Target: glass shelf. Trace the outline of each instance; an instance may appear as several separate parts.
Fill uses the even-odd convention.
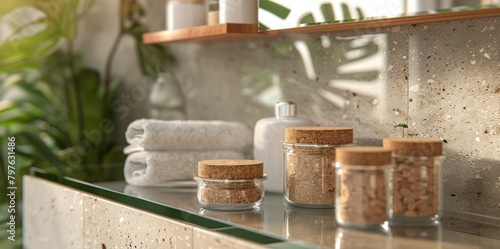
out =
[[[31,174],[38,177],[65,185],[76,189],[165,217],[178,220],[199,226],[228,235],[263,245],[269,248],[308,248],[321,246],[327,248],[340,248],[347,249],[370,245],[386,248],[399,248],[405,246],[427,248],[496,248],[500,243],[500,223],[498,218],[490,217],[480,217],[476,215],[445,211],[441,223],[436,226],[426,227],[392,227],[390,233],[384,233],[347,229],[337,226],[333,209],[309,209],[288,207],[284,202],[282,194],[266,193],[260,209],[245,211],[214,211],[201,208],[196,201],[196,188],[152,188],[131,186],[122,181],[97,183],[93,184],[70,178],[51,175],[39,169],[33,169]]]

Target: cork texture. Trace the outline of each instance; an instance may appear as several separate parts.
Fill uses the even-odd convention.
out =
[[[261,178],[264,176],[263,169],[263,162],[256,160],[240,160],[220,159],[218,160],[206,160],[198,162],[198,176],[203,178],[220,179],[242,179]]]
[[[427,138],[387,138],[383,140],[383,147],[392,150],[394,155],[411,156],[439,156],[443,154],[443,144],[441,139]]]
[[[310,144],[342,144],[353,143],[353,129],[348,127],[288,127],[285,131],[285,141],[289,143]]]
[[[380,147],[343,147],[336,149],[336,161],[342,164],[353,165],[365,165],[369,166],[372,165],[376,166],[381,165],[385,165],[391,162],[391,150]]]

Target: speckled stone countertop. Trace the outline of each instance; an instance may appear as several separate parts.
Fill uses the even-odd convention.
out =
[[[196,189],[192,188],[183,189],[161,188],[147,188],[131,186],[123,182],[108,182],[96,184],[101,187],[143,199],[159,203],[195,214],[224,221],[248,229],[281,237],[287,240],[292,240],[311,248],[450,248],[500,248],[500,219],[493,217],[485,217],[449,211],[444,212],[441,224],[430,227],[392,227],[389,233],[370,232],[339,227],[336,223],[333,209],[308,209],[288,207],[284,202],[281,194],[266,193],[264,200],[259,210],[229,212],[207,210],[200,207],[196,199]]]

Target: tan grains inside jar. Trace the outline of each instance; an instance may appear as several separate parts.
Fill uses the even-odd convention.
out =
[[[206,160],[198,162],[198,173],[199,181],[198,197],[199,201],[205,204],[246,204],[255,203],[262,199],[263,194],[262,185],[265,176],[263,172],[263,165],[262,161],[252,160],[219,159],[217,160]]]
[[[396,165],[393,172],[393,210],[394,218],[401,217],[406,217],[410,218],[419,217],[438,217],[440,212],[441,170],[441,161],[443,153],[443,147],[441,139],[429,138],[387,138],[383,140],[383,147],[392,150]]]
[[[387,208],[388,208],[387,191],[387,175],[384,169],[365,170],[349,167],[349,169],[343,167],[342,172],[339,176],[339,187],[338,202],[339,214],[342,221],[346,223],[365,224],[375,224],[384,222],[388,219]]]
[[[336,205],[336,215],[338,222],[342,225],[367,226],[378,226],[386,222],[389,218],[391,203],[390,192],[391,180],[391,176],[393,165],[391,161],[391,150],[378,147],[352,147],[350,148],[340,148],[336,150],[337,162],[337,183],[336,196],[337,200]]]
[[[440,179],[439,171],[434,165],[434,159],[430,158],[425,160],[408,159],[407,157],[396,157],[396,166],[393,175],[393,215],[403,215],[409,217],[433,216],[438,214],[439,206],[439,191],[436,179]]]
[[[287,158],[286,193],[289,200],[296,203],[319,204],[334,204],[335,180],[335,170],[334,166],[335,158],[335,147],[319,148],[309,148],[293,147],[293,153],[288,153]]]
[[[253,182],[236,182],[232,183],[222,182],[213,182],[205,183],[204,187],[200,194],[200,200],[205,203],[210,204],[239,204],[252,203],[256,202],[261,198],[262,194],[262,190]]]
[[[285,141],[284,145],[285,153],[285,194],[288,202],[293,204],[311,206],[316,205],[325,206],[332,206],[335,202],[335,149],[339,147],[352,145],[353,141],[353,129],[348,127],[288,127],[285,131]]]

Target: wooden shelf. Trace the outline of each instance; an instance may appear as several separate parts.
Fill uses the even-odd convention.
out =
[[[224,23],[226,24],[207,25],[184,29],[170,30],[146,33],[143,36],[143,44],[150,44],[170,42],[191,41],[203,42],[214,41],[242,39],[251,37],[262,36],[258,31],[257,25],[253,24],[242,24]]]
[[[417,24],[432,23],[448,21],[494,17],[500,17],[500,8],[491,8],[489,9],[484,9],[441,13],[420,15],[408,16],[389,18],[382,18],[378,19],[347,22],[331,24],[323,24],[276,30],[270,30],[265,32],[266,34],[287,33],[322,33],[336,31],[340,31],[362,29],[368,31],[378,28],[396,26]]]
[[[234,24],[230,23],[196,27],[185,29],[145,33],[143,36],[143,44],[150,44],[188,41],[203,42],[226,41],[250,38],[290,33],[301,33],[305,34],[314,33],[324,33],[329,32],[362,29],[366,31],[384,27],[440,22],[492,17],[500,17],[500,8],[489,8],[483,9],[452,12],[447,12],[432,14],[409,16],[358,21],[329,24],[322,24],[284,29],[263,31],[259,32],[256,25],[252,24]]]

